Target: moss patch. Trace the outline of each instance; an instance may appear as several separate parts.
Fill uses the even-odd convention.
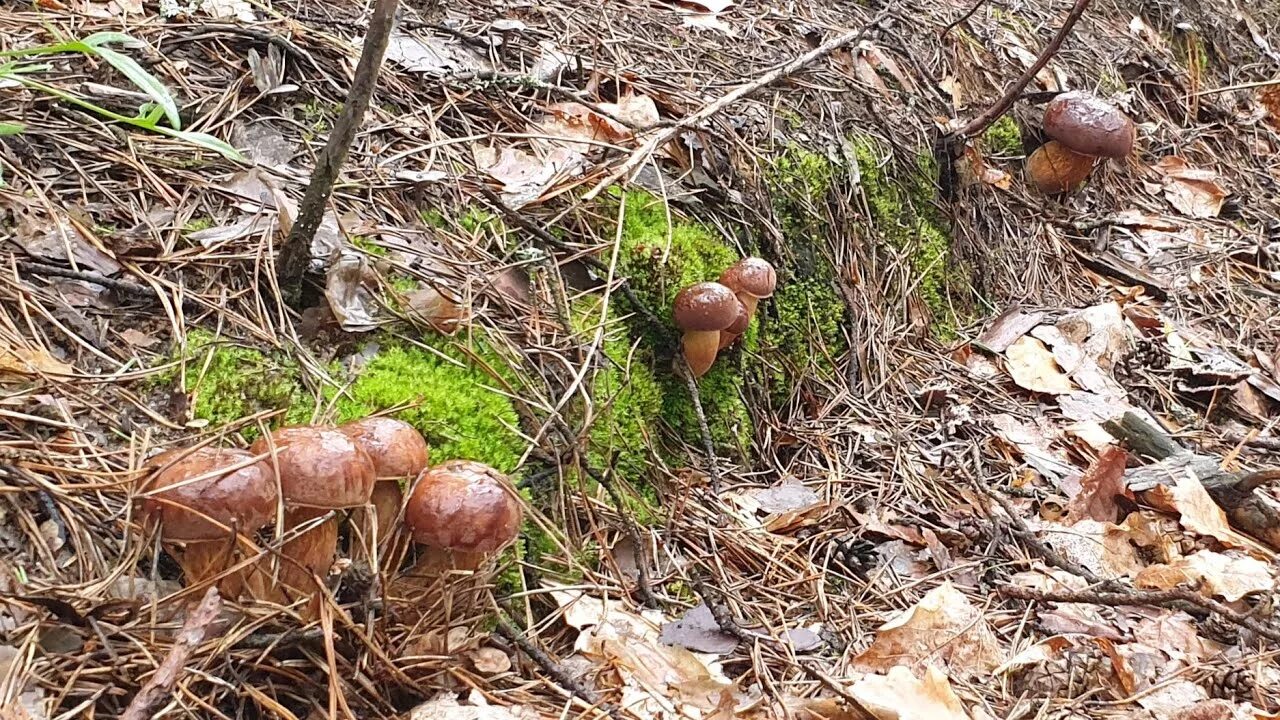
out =
[[[1022,155],[1024,151],[1021,129],[1017,122],[1012,116],[1003,115],[987,128],[982,137],[982,143],[985,153],[989,155],[1012,156]]]
[[[262,411],[285,410],[283,421],[287,423],[309,422],[316,404],[314,398],[304,389],[298,365],[280,353],[267,353],[235,342],[202,329],[194,329],[187,333],[186,349],[178,356],[185,368],[176,369],[155,378],[157,384],[169,384],[181,381],[183,391],[190,396],[192,417],[207,421],[212,427],[222,427]],[[255,426],[247,425],[239,431],[248,440],[260,434]]]
[[[453,459],[466,459],[485,463],[506,474],[514,470],[526,445],[517,433],[518,417],[510,399],[492,388],[496,383],[486,372],[474,366],[470,358],[447,339],[427,336],[431,350],[411,345],[391,343],[383,346],[360,370],[354,380],[337,399],[335,405],[338,422],[345,422],[401,406],[393,415],[419,429],[429,444],[433,464]],[[507,364],[479,340],[472,348],[490,367],[501,368]]]
[[[862,190],[870,208],[875,229],[889,246],[906,253],[917,275],[915,287],[916,293],[932,313],[932,328],[935,335],[944,340],[954,337],[957,314],[952,305],[949,288],[963,283],[965,271],[954,263],[950,251],[950,236],[940,215],[931,203],[936,194],[937,167],[931,154],[922,153],[904,182],[891,177],[881,165],[882,159],[879,148],[869,139],[856,139],[853,145],[860,172]]]

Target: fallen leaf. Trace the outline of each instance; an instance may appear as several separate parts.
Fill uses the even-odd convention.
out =
[[[377,311],[377,301],[372,291],[366,286],[365,279],[368,270],[364,255],[352,252],[343,254],[327,272],[324,294],[331,310],[343,329],[349,332],[366,332],[374,330],[377,326],[375,315]]]
[[[121,332],[121,337],[125,342],[134,347],[147,348],[151,347],[158,343],[159,339],[147,334],[133,328],[127,328]]]
[[[933,666],[924,669],[923,677],[919,678],[903,665],[890,667],[886,675],[868,675],[848,687],[849,694],[855,697],[877,720],[970,720],[970,716],[965,710],[944,672]]]
[[[1081,478],[1081,491],[1073,497],[1068,506],[1066,524],[1070,525],[1081,520],[1088,519],[1103,522],[1116,522],[1118,512],[1117,497],[1134,497],[1125,484],[1124,473],[1128,455],[1124,450],[1110,445],[1100,453]]]
[[[1045,523],[1042,529],[1045,541],[1068,559],[1080,564],[1105,579],[1115,579],[1132,575],[1141,568],[1142,564],[1124,529],[1114,524],[1087,519],[1069,526]]]
[[[118,262],[93,239],[80,230],[80,226],[59,212],[55,212],[50,216],[31,213],[13,206],[13,213],[17,218],[17,226],[9,238],[30,255],[39,259],[70,263],[108,276],[116,274],[121,268]]]
[[[824,644],[820,636],[816,633],[806,628],[792,628],[787,630],[786,635],[794,651],[799,652],[805,652],[818,649]]]
[[[1172,155],[1160,159],[1153,168],[1163,176],[1163,189],[1166,200],[1176,209],[1189,216],[1199,218],[1210,218],[1218,216],[1228,193],[1216,182],[1218,175],[1214,170],[1191,167],[1183,157]]]
[[[513,209],[521,208],[537,200],[550,188],[562,180],[581,173],[585,158],[578,152],[562,146],[558,146],[550,149],[541,159],[514,147],[508,147],[495,157],[493,148],[481,147],[476,149],[475,156],[479,169],[502,183],[502,196],[505,203]]]
[[[490,675],[502,673],[509,671],[512,665],[509,655],[505,652],[493,647],[481,647],[467,653],[477,671]]]
[[[1153,490],[1158,494],[1167,488],[1171,507],[1179,513],[1181,525],[1186,529],[1199,535],[1212,537],[1231,547],[1248,547],[1252,543],[1245,542],[1230,525],[1225,513],[1213,500],[1199,479],[1189,473],[1182,473],[1172,488],[1161,486]]]
[[[1187,556],[1164,564],[1150,566],[1141,570],[1133,579],[1136,586],[1153,589],[1171,589],[1181,585],[1188,585],[1233,602],[1255,592],[1272,593],[1276,588],[1276,582],[1266,562],[1248,556],[1230,555],[1207,550],[1201,550]]]
[[[1040,340],[1029,336],[1025,336],[1009,345],[1005,352],[1007,370],[1016,384],[1030,391],[1051,394],[1065,394],[1075,389],[1070,380],[1059,368],[1053,356]]]
[[[704,604],[700,604],[689,610],[682,618],[663,624],[659,640],[666,645],[677,645],[696,652],[722,654],[732,651],[738,644],[738,639],[721,630],[709,608]]]
[[[1166,611],[1155,617],[1141,619],[1133,631],[1134,639],[1148,646],[1157,648],[1169,655],[1173,659],[1195,664],[1205,661],[1221,652],[1223,646],[1198,636],[1195,619],[1186,613],[1179,611]]]
[[[247,0],[204,0],[198,4],[200,11],[215,19],[228,19],[233,18],[242,22],[251,23],[256,22],[257,18],[254,12],[253,7]]]
[[[491,706],[484,703],[477,692],[472,694],[473,702],[463,703],[459,701],[454,693],[442,693],[432,699],[413,708],[407,715],[407,720],[519,720],[523,718],[535,719],[537,714],[518,707]]]
[[[26,375],[49,374],[70,374],[74,372],[73,367],[54,358],[47,352],[42,350],[10,346],[0,339],[0,374],[9,373]]]
[[[404,293],[404,312],[411,317],[425,322],[442,334],[448,335],[457,331],[466,314],[462,307],[432,287],[424,287]]]
[[[1149,692],[1141,693],[1136,700],[1138,704],[1155,716],[1156,720],[1173,720],[1189,707],[1208,698],[1204,688],[1188,680],[1174,680],[1170,682],[1161,683]]]
[[[860,668],[879,671],[898,665],[921,667],[929,663],[941,661],[953,672],[968,676],[991,671],[1003,661],[1003,653],[998,641],[977,608],[948,581],[926,594],[915,606],[878,628],[873,644],[856,658],[855,663]]]
[[[491,69],[488,62],[477,53],[472,51],[460,42],[435,35],[412,35],[405,33],[395,33],[389,40],[385,56],[386,60],[401,66],[406,72],[440,75],[480,72]]]
[[[747,494],[754,498],[759,509],[770,514],[794,511],[810,507],[820,502],[820,496],[815,492],[793,478],[772,487],[749,491]]]

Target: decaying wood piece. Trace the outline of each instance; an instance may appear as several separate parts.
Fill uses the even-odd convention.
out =
[[[1156,459],[1154,464],[1126,471],[1126,483],[1131,490],[1140,493],[1161,485],[1171,485],[1189,472],[1198,479],[1211,497],[1224,511],[1233,527],[1276,549],[1280,549],[1280,503],[1254,491],[1266,483],[1280,479],[1280,468],[1248,473],[1234,473],[1221,470],[1219,459],[1190,452],[1180,446],[1169,436],[1148,423],[1135,413],[1128,412],[1119,420],[1105,423],[1104,428],[1135,453]]]

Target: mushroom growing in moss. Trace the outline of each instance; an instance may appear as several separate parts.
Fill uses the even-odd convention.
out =
[[[1053,194],[1071,190],[1085,180],[1091,171],[1096,158],[1123,158],[1132,152],[1135,139],[1134,123],[1115,106],[1092,95],[1080,92],[1068,92],[1056,96],[1046,107],[1043,123],[1044,132],[1052,140],[1036,150],[1028,160],[1028,172],[1032,181],[1042,192]]]
[[[489,466],[466,460],[454,460],[426,469],[417,479],[406,503],[404,521],[415,542],[423,546],[414,574],[432,574],[444,569],[475,569],[489,556],[511,543],[517,537],[523,518],[523,511],[510,480]]]
[[[276,479],[270,465],[239,449],[201,447],[167,451],[148,461],[145,467],[150,473],[142,488],[140,511],[145,518],[159,525],[163,543],[182,568],[188,585],[196,585],[220,574],[233,564],[238,533],[251,537],[275,518],[277,499]],[[221,580],[218,588],[225,596],[234,597],[240,593],[243,574],[237,573]]]
[[[733,291],[744,306],[748,315],[754,315],[760,300],[771,297],[776,287],[776,271],[770,263],[759,257],[746,257],[724,270],[718,281]]]
[[[684,356],[694,377],[701,377],[713,365],[720,346],[721,332],[730,328],[739,317],[739,301],[731,289],[717,282],[701,282],[681,290],[674,300],[673,317],[676,325],[683,333],[682,343]]]
[[[423,471],[429,465],[429,448],[424,438],[414,427],[403,421],[387,417],[370,417],[346,424],[338,428],[366,452],[373,463],[377,478],[370,500],[375,514],[378,543],[385,540],[399,512],[403,497],[402,486]]]
[[[258,454],[269,454],[279,479],[281,498],[285,507],[283,531],[287,533],[332,511],[359,507],[368,504],[376,478],[375,466],[368,454],[347,435],[335,429],[320,427],[283,427],[256,441],[249,451]],[[315,597],[310,588],[312,575],[326,576],[336,554],[339,526],[338,518],[334,516],[287,542],[281,549],[280,584],[297,595]]]

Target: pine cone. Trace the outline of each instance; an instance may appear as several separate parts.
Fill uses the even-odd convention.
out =
[[[1252,698],[1255,687],[1255,676],[1249,669],[1240,667],[1229,667],[1218,670],[1206,679],[1205,686],[1211,697],[1240,702]]]
[[[876,565],[879,558],[875,545],[859,537],[849,536],[835,541],[833,551],[830,557],[829,564],[832,568],[846,572],[864,581],[868,581],[869,573]]]
[[[1101,649],[1093,644],[1065,650],[1061,656],[1040,664],[1028,667],[1015,674],[1012,687],[1015,693],[1029,697],[1067,699],[1078,697],[1103,684],[1110,671],[1109,664]]]

